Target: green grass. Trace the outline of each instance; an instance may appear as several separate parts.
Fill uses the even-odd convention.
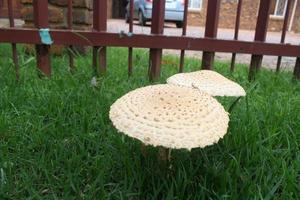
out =
[[[68,72],[68,56],[52,58],[53,76],[49,79],[38,79],[34,60],[31,56],[25,56],[20,48],[21,82],[16,84],[10,53],[10,45],[0,45],[0,199],[170,199],[300,199],[300,83],[292,80],[291,72],[283,72],[278,75],[265,69],[261,71],[254,83],[247,82],[247,67],[239,64],[235,73],[229,74],[229,63],[216,63],[216,70],[238,82],[248,91],[248,99],[242,99],[231,114],[230,128],[225,138],[215,145],[202,149],[195,149],[190,152],[183,150],[172,151],[172,170],[167,170],[157,163],[157,149],[149,147],[146,159],[141,154],[139,141],[123,136],[116,131],[108,117],[109,107],[118,98],[133,89],[150,84],[147,78],[148,52],[141,50],[135,51],[134,72],[133,77],[127,78],[127,49],[108,49],[108,74],[100,80],[99,88],[90,87],[90,83],[93,73],[90,54],[76,58],[77,71],[72,75]],[[163,59],[172,60],[162,67],[162,79],[158,82],[164,82],[167,77],[176,73],[176,66],[171,62],[177,62],[178,58],[168,56]],[[193,71],[199,69],[200,61],[195,59],[187,59],[185,71]],[[227,109],[233,99],[228,98],[218,98]],[[254,89],[250,90],[255,85]]]

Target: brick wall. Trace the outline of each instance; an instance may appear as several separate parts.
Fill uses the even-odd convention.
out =
[[[93,9],[93,0],[73,0],[73,29],[82,30],[88,30],[92,28],[93,14],[92,7]],[[49,24],[50,28],[65,29],[67,28],[67,0],[48,0]],[[33,11],[32,0],[20,0],[23,5],[21,12],[21,16],[25,23],[24,27],[34,27],[33,18]],[[51,53],[58,55],[62,53],[63,48],[62,46],[53,45],[51,48]],[[111,4],[112,4],[111,0],[107,0],[108,2],[108,17],[111,17]],[[78,47],[77,50],[80,52],[85,52],[85,48]],[[31,52],[33,50],[32,46],[28,46],[27,50]]]
[[[113,4],[113,0],[108,0],[107,7],[108,5],[108,11],[107,9],[108,14],[108,18],[112,18],[113,14],[112,13]]]
[[[293,26],[293,31],[298,32],[300,33],[300,0],[298,0],[298,4],[297,5],[294,19]]]
[[[236,12],[232,12],[237,9],[237,5],[236,1],[223,1],[221,5],[220,11],[220,15],[219,22],[221,28],[234,28],[235,24]]]
[[[241,18],[240,25],[241,29],[255,29],[256,25],[257,17],[259,6],[259,0],[244,0],[243,3],[241,14]],[[237,9],[233,9],[231,12],[235,13]],[[234,21],[235,23],[235,20]]]
[[[92,24],[92,0],[73,0],[74,7],[73,16],[74,29],[90,29]],[[67,21],[66,17],[67,9],[67,0],[49,0],[49,19],[51,28],[67,28]],[[259,2],[261,0],[244,0],[243,3],[241,18],[241,29],[255,29],[257,17]],[[234,28],[237,4],[237,0],[222,0],[220,11],[220,15],[219,28]],[[188,19],[189,25],[200,26],[205,26],[206,11],[207,5],[208,0],[203,0],[202,10],[189,10]],[[21,0],[24,6],[21,11],[21,15],[25,21],[25,26],[32,27],[33,23],[32,0]],[[283,23],[283,19],[281,19],[270,17],[269,27],[269,31],[281,31]],[[295,14],[295,18],[293,26],[293,31],[300,32],[300,0],[299,0]],[[108,0],[108,18],[112,18],[113,4],[113,0]],[[275,0],[274,1],[273,7],[275,3]]]
[[[73,13],[73,23],[74,29],[78,29],[82,30],[90,28],[92,23],[92,1],[90,0],[73,0],[73,6],[74,4]],[[67,0],[49,0],[48,6],[49,12],[49,18],[50,28],[63,28],[61,29],[67,28]],[[33,25],[33,11],[32,0],[21,0],[24,6],[21,10],[21,15],[22,17],[25,21],[25,26],[30,27],[34,26]]]
[[[199,26],[205,26],[206,17],[207,9],[207,1],[205,0],[203,2],[202,8],[201,10],[191,9],[189,10],[188,15],[188,25]]]
[[[92,8],[93,0],[73,0],[73,19],[74,29],[87,29],[91,28],[92,22]],[[49,16],[50,28],[67,28],[67,0],[48,0]],[[21,0],[22,5],[21,13],[21,17],[25,20],[26,26],[33,26],[33,13],[32,0]],[[107,0],[107,7],[108,5],[107,12],[108,18],[112,18],[112,10],[113,0]]]
[[[243,3],[241,16],[240,29],[255,29],[256,24],[259,5],[260,0],[244,0]],[[234,28],[235,24],[236,13],[237,5],[238,0],[222,0],[220,11],[220,15],[219,26],[221,28]],[[206,11],[207,5],[207,0],[203,0],[203,5],[201,10],[189,10],[188,17],[188,24],[195,26],[205,26]],[[281,31],[283,24],[283,18],[276,18],[271,16],[269,23],[269,31]],[[298,1],[298,7],[296,11],[295,22],[294,21],[293,31],[300,31],[300,1]],[[272,6],[275,6],[275,0],[274,1]],[[294,5],[294,0],[291,4]],[[291,17],[291,12],[290,13],[290,19]]]

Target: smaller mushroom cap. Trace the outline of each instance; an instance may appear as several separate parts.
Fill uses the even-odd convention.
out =
[[[246,96],[246,93],[244,89],[238,84],[228,79],[222,75],[214,71],[210,70],[200,70],[202,71],[198,71],[189,73],[182,73],[176,74],[172,76],[167,79],[167,83],[170,84],[188,87],[192,88],[196,88],[209,94],[213,96]]]
[[[226,134],[228,126],[229,120],[228,114],[217,100],[205,93],[194,89],[172,85],[163,84],[159,85],[149,86],[137,89],[128,93],[116,101],[111,107],[109,116],[114,126],[121,132],[131,137],[138,139],[147,145],[160,146],[175,149],[189,149],[211,145],[218,142]]]

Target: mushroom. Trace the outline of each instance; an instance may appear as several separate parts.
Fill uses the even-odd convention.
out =
[[[206,93],[186,87],[182,87],[166,84],[160,84],[137,89],[128,93],[116,101],[110,108],[109,116],[114,126],[121,132],[131,137],[139,140],[146,145],[151,145],[155,147],[163,147],[169,149],[186,149],[191,150],[192,148],[203,147],[217,143],[227,132],[229,120],[229,115],[218,101]]]
[[[203,70],[194,72],[186,73],[180,73],[172,76],[167,79],[167,83],[175,85],[188,87],[192,88],[196,88],[213,96],[238,96],[236,97],[246,96],[246,93],[244,89],[238,84],[228,79],[222,75],[214,71],[210,70]]]

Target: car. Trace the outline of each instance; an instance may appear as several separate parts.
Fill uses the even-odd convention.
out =
[[[165,11],[165,21],[168,22],[173,22],[175,23],[177,28],[182,28],[183,24],[184,10],[184,4],[186,0],[166,0]],[[138,19],[140,25],[145,26],[147,21],[151,21],[152,15],[152,10],[153,0],[134,0],[134,13],[133,17],[134,19]],[[130,9],[130,1],[128,0],[128,3],[126,7],[125,19],[127,23],[129,23]]]

